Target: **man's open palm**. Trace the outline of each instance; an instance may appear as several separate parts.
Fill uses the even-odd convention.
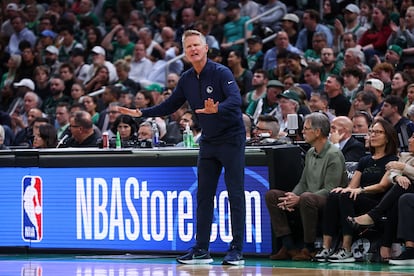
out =
[[[196,109],[195,112],[197,113],[210,114],[217,113],[218,111],[218,106],[219,102],[214,103],[214,100],[210,98],[208,98],[208,99],[204,101],[204,108],[202,109]]]

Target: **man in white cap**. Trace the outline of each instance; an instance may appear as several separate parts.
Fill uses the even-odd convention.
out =
[[[286,13],[282,19],[282,28],[288,35],[290,43],[294,44],[295,46],[298,34],[298,27],[300,20],[298,16],[296,14],[292,13]]]
[[[13,85],[16,90],[15,95],[16,98],[23,98],[26,93],[30,91],[35,91],[35,86],[34,82],[30,79],[26,78],[24,78],[19,81],[20,82],[15,82]]]
[[[384,84],[381,80],[374,78],[370,78],[365,81],[364,87],[364,91],[369,91],[373,92],[376,95],[378,104],[376,108],[372,111],[372,115],[375,117],[381,110],[382,106],[384,102],[384,97],[383,92],[384,88]]]
[[[283,20],[285,20],[293,22],[297,24],[298,24],[300,19],[299,18],[296,14],[292,13],[288,13],[284,15],[282,19]]]
[[[61,63],[58,59],[59,51],[54,45],[50,45],[46,47],[45,52],[45,63],[50,69],[50,74],[53,75],[57,74],[59,73],[59,69],[61,65]]]
[[[35,90],[35,86],[34,82],[31,79],[25,78],[23,79],[22,79],[18,82],[14,83],[14,87],[18,89],[20,88],[27,89],[24,92],[24,93],[28,91],[33,91]]]
[[[109,72],[109,82],[112,83],[119,79],[118,78],[115,66],[110,62],[106,60],[105,61],[106,54],[105,49],[100,46],[96,46],[91,49],[92,54],[92,57],[93,61],[88,70],[87,75],[84,81],[84,85],[85,84],[91,80],[95,74],[99,66],[106,66]]]
[[[334,31],[334,45],[341,48],[342,40],[342,35],[347,32],[351,32],[356,35],[358,41],[362,35],[367,29],[367,28],[360,24],[359,19],[360,10],[358,6],[354,4],[348,4],[344,10],[344,17],[345,27],[338,18],[336,19],[334,25],[335,26]]]
[[[30,79],[26,78],[22,78],[19,82],[15,82],[13,85],[15,89],[14,95],[13,96],[13,100],[10,105],[8,112],[12,117],[11,119],[13,120],[15,124],[13,128],[14,128],[15,134],[20,129],[19,123],[15,122],[19,119],[15,117],[19,116],[19,114],[24,112],[24,105],[25,101],[24,98],[27,93],[31,91],[31,92],[35,90],[35,86],[34,82]],[[27,98],[27,99],[31,99],[29,94]]]

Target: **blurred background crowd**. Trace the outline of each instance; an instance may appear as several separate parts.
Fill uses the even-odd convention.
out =
[[[414,9],[412,1],[403,0],[319,1],[242,0],[238,1],[214,0],[69,0],[7,0],[1,2],[0,21],[0,119],[3,147],[72,147],[97,146],[103,132],[108,132],[111,140],[119,132],[122,140],[131,146],[136,141],[151,139],[156,125],[161,141],[167,145],[176,145],[182,141],[182,133],[188,123],[197,141],[201,134],[195,114],[185,105],[172,115],[164,118],[142,118],[137,120],[121,116],[116,107],[143,108],[160,103],[171,94],[182,72],[189,68],[182,51],[181,36],[186,29],[196,29],[205,35],[209,46],[209,58],[230,67],[240,88],[248,141],[253,145],[271,141],[286,141],[288,135],[288,114],[297,114],[298,128],[290,139],[303,140],[301,130],[304,116],[311,112],[322,111],[332,120],[338,116],[345,116],[354,122],[349,133],[367,133],[371,121],[377,116],[386,118],[401,132],[400,149],[407,149],[407,142],[412,133],[411,118],[414,114],[414,89],[411,85],[414,77]],[[259,128],[260,120],[267,127]],[[345,127],[340,127],[339,133],[344,132]]]

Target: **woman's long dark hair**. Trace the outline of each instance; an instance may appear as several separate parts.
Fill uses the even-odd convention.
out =
[[[129,138],[133,137],[136,133],[138,128],[137,124],[133,117],[130,117],[132,116],[121,114],[123,115],[118,116],[114,122],[113,126],[111,130],[113,133],[117,133],[117,128],[120,123],[124,123],[129,125],[131,127],[131,131],[130,136]]]
[[[400,74],[403,80],[407,83],[404,88],[402,94],[399,96],[404,99],[407,95],[408,91],[408,87],[412,82],[413,84],[413,80],[410,74],[404,71],[398,71],[394,73],[394,77],[396,73]],[[391,94],[391,95],[395,95],[392,91]]]
[[[386,142],[385,151],[385,155],[397,155],[398,151],[398,144],[397,133],[393,125],[389,122],[382,118],[378,118],[372,123],[371,128],[377,123],[378,123],[384,128],[387,144]],[[375,153],[375,149],[370,145],[369,147],[369,151],[373,154]]]
[[[374,9],[376,8],[379,9],[384,16],[384,20],[382,24],[382,27],[390,24],[389,11],[385,8],[381,6],[375,6]],[[368,30],[372,33],[375,33],[379,31],[381,31],[376,28],[375,24],[372,23],[372,25],[370,29]]]
[[[45,142],[45,148],[55,148],[57,144],[57,132],[54,126],[50,124],[39,125],[39,135]]]

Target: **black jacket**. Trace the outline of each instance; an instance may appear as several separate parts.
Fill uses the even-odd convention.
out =
[[[366,155],[366,150],[364,144],[359,141],[355,138],[351,136],[351,137],[346,143],[342,149],[342,152],[344,156],[346,162],[358,162],[360,158]]]
[[[94,133],[88,137],[81,143],[80,143],[77,141],[72,137],[69,138],[66,143],[63,144],[62,147],[79,147],[77,148],[84,147],[97,147],[98,145],[97,143],[99,138],[100,138],[97,132],[94,129]]]

